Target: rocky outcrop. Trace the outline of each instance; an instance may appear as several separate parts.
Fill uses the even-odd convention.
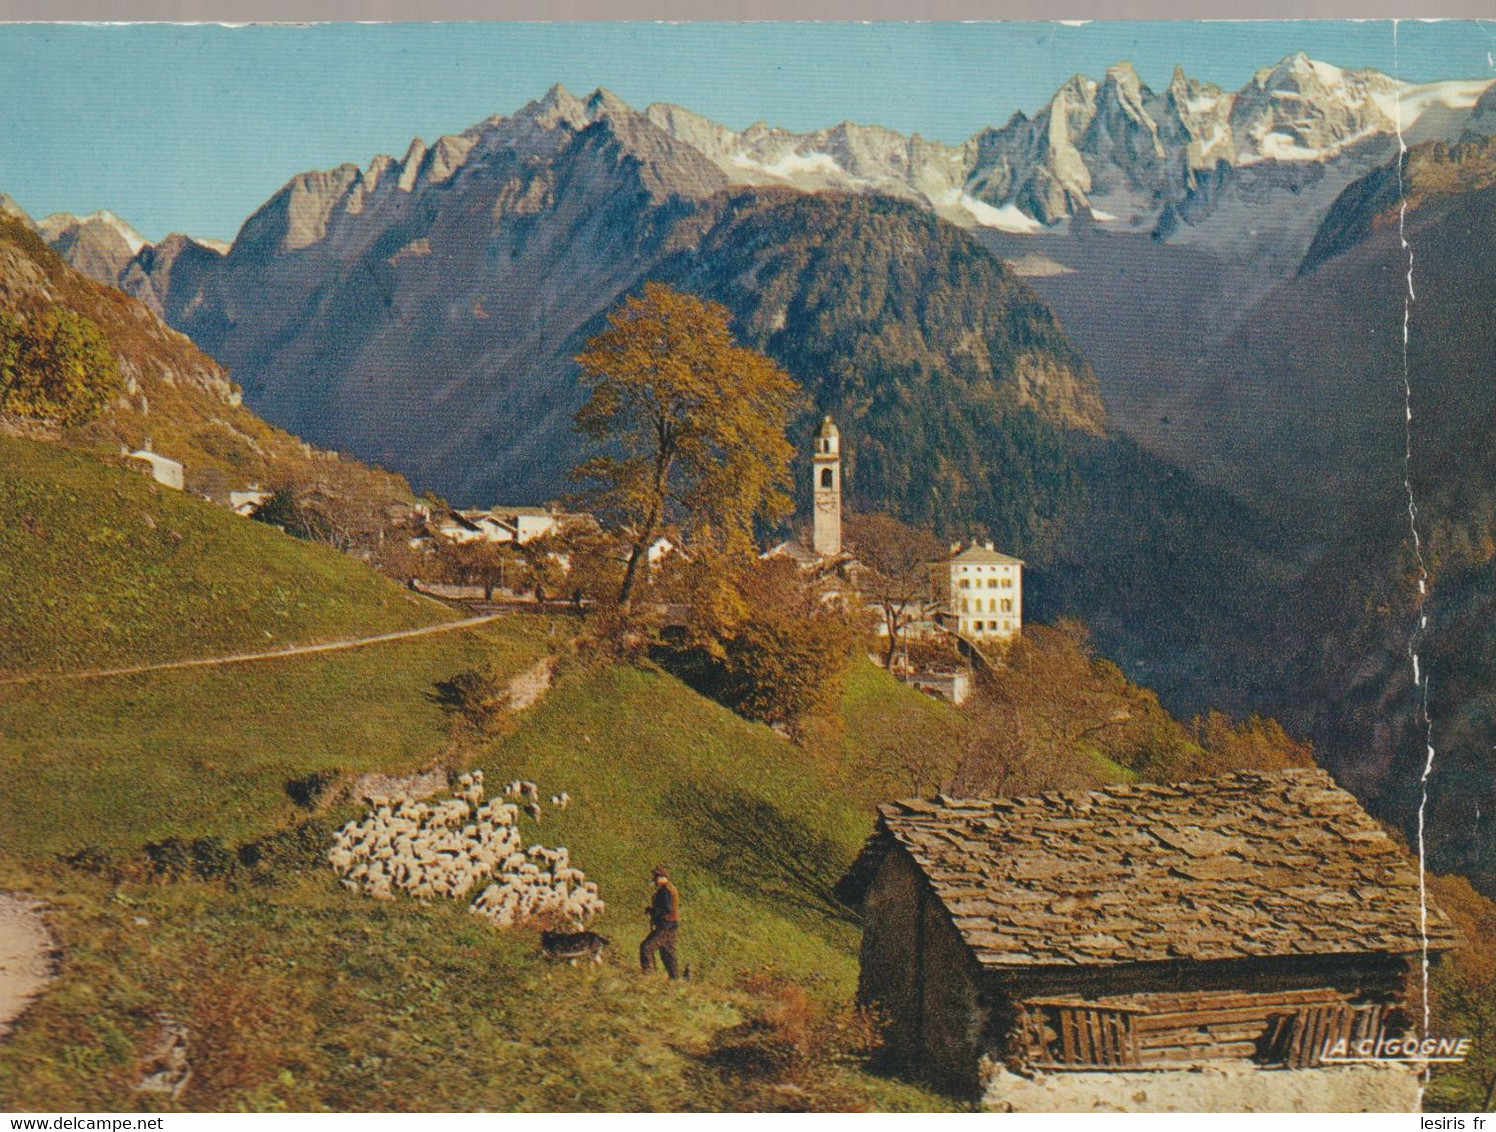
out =
[[[1477,100],[1459,140],[1464,141],[1477,140],[1496,133],[1496,84],[1492,84]]]
[[[157,451],[186,465],[187,489],[195,493],[240,486],[247,481],[320,475],[327,456],[266,423],[242,404],[242,393],[226,370],[179,331],[168,326],[148,304],[84,276],[53,251],[23,216],[0,216],[0,307],[26,315],[56,307],[73,311],[99,327],[113,352],[124,383],[123,393],[99,418],[79,427],[47,431],[42,438],[95,451],[134,450],[150,437]],[[155,276],[129,277],[143,292],[170,276],[172,296],[183,301],[179,309],[168,299],[168,310],[205,308],[211,284],[205,277],[205,265],[222,257],[215,249],[175,236],[156,246],[143,245],[135,261],[153,265]],[[390,499],[408,498],[408,488],[394,477],[345,461],[338,465],[339,473]]]
[[[176,1101],[191,1082],[192,1070],[189,1057],[191,1033],[187,1025],[166,1014],[158,1014],[156,1018],[157,1038],[146,1058],[142,1075],[135,1085],[137,1092],[165,1094]]]
[[[158,244],[144,246],[121,270],[116,285],[128,294],[138,299],[164,319],[172,323],[191,318],[195,312],[213,301],[216,277],[214,273],[225,253],[222,249],[174,232]]]
[[[13,198],[4,192],[0,192],[0,217],[19,221],[32,231],[36,231],[36,226],[30,217]]]

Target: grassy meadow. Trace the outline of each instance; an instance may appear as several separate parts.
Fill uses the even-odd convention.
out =
[[[88,669],[271,649],[427,625],[453,617],[451,611],[386,579],[349,558],[164,487],[144,476],[50,444],[0,436],[0,627],[0,674]]]
[[[564,662],[554,690],[492,739],[459,741],[433,694],[434,683],[479,663],[512,674],[568,640],[540,619],[515,618],[470,631],[349,653],[252,665],[0,690],[0,725],[7,776],[23,787],[4,801],[0,887],[30,891],[46,900],[67,954],[59,979],[0,1050],[0,1098],[12,1108],[405,1109],[713,1109],[807,1104],[793,1082],[781,1093],[746,1092],[722,1044],[785,1021],[775,978],[791,979],[823,1005],[846,1001],[856,984],[858,928],[828,891],[869,831],[871,796],[854,742],[823,762],[649,668]],[[342,802],[313,815],[287,797],[286,782],[315,771],[408,770],[444,758],[483,767],[491,783],[518,775],[574,797],[570,808],[524,823],[527,840],[567,845],[610,904],[597,927],[616,943],[602,967],[551,965],[537,954],[533,933],[495,930],[455,901],[378,903],[343,890],[321,858],[329,829],[358,810]],[[650,865],[670,862],[684,897],[683,953],[693,978],[677,986],[638,975],[631,954],[643,932]],[[867,1072],[855,1060],[818,1066],[816,1107],[947,1108],[952,1101]],[[178,1104],[132,1092],[162,1013],[187,1021],[196,1037],[193,1081]],[[255,842],[262,863],[213,877],[142,870],[143,845],[165,837],[218,837],[231,852]],[[912,693],[867,665],[849,687],[847,701],[872,711]],[[242,704],[210,735],[192,706],[211,711],[231,685]],[[69,722],[49,739],[45,717]]]
[[[334,653],[112,677],[0,684],[0,889],[37,897],[63,949],[58,976],[0,1047],[0,1108],[27,1110],[946,1108],[950,1100],[868,1072],[854,1043],[839,1038],[857,975],[858,926],[829,890],[869,831],[872,803],[896,787],[875,773],[892,722],[949,729],[956,715],[859,662],[845,684],[843,733],[817,756],[724,709],[654,667],[600,663],[574,651],[574,620],[517,616],[472,629]],[[455,616],[349,560],[76,453],[24,441],[0,440],[0,533],[12,550],[0,563],[0,674],[29,675],[256,650],[435,623]],[[339,789],[359,774],[435,767],[482,766],[491,784],[521,776],[572,796],[571,808],[524,821],[527,841],[567,845],[610,904],[596,928],[616,940],[603,966],[555,966],[539,956],[533,932],[496,930],[457,901],[380,903],[343,890],[323,858],[334,828],[360,811]],[[561,660],[551,693],[489,734],[474,733],[443,705],[440,685],[467,669],[510,679],[549,655]],[[680,985],[640,976],[632,953],[643,933],[650,865],[670,863],[684,898],[683,956],[693,977]],[[178,1100],[135,1091],[167,1017],[187,1024],[193,1079]]]
[[[517,616],[469,629],[342,652],[122,676],[0,684],[0,889],[37,897],[63,948],[58,977],[0,1047],[0,1107],[25,1110],[238,1109],[940,1109],[955,1101],[870,1071],[867,1023],[849,1009],[857,978],[858,924],[830,891],[868,834],[877,801],[921,787],[898,753],[956,746],[967,724],[956,710],[901,685],[861,658],[848,670],[838,711],[813,743],[797,744],[706,699],[654,665],[609,662],[579,647],[575,620]],[[453,618],[453,611],[405,592],[356,562],[79,455],[20,441],[0,441],[0,533],[18,549],[0,564],[0,672],[34,674],[209,655],[374,633]],[[324,857],[334,828],[361,811],[342,789],[361,773],[432,768],[482,767],[492,788],[516,776],[573,801],[522,823],[526,841],[567,846],[609,905],[594,927],[615,941],[603,966],[548,963],[530,931],[496,929],[455,901],[381,903],[342,889]],[[466,670],[508,680],[548,656],[559,660],[554,687],[536,704],[481,732],[443,705],[442,685]],[[680,985],[639,974],[633,953],[644,931],[651,865],[669,863],[683,896],[682,957],[692,976]],[[192,1081],[178,1099],[136,1092],[166,1018],[188,1025]]]
[[[158,839],[216,836],[228,842],[241,842],[304,816],[287,785],[310,776],[413,770],[436,761],[449,743],[450,719],[438,701],[434,685],[466,667],[487,663],[502,675],[517,675],[555,646],[544,620],[517,618],[504,623],[334,653],[89,680],[0,685],[0,771],[9,787],[0,794],[0,850],[25,856],[70,853],[89,846],[126,851]]]

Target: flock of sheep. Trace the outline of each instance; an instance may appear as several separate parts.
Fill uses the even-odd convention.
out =
[[[380,899],[392,899],[398,889],[422,900],[437,897],[460,899],[487,880],[469,909],[503,927],[525,921],[567,925],[579,931],[606,908],[595,884],[571,864],[566,847],[525,846],[518,825],[519,805],[494,799],[485,802],[482,771],[462,774],[450,799],[428,802],[380,797],[369,798],[374,810],[361,821],[350,821],[338,831],[328,859],[348,889]],[[533,783],[514,780],[505,787],[506,795],[523,801],[527,813],[539,822],[539,790]],[[565,793],[551,797],[552,805],[564,809],[571,799]]]

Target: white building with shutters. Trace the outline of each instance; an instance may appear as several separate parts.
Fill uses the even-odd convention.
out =
[[[949,557],[930,564],[930,597],[943,621],[960,634],[977,641],[1005,642],[1017,638],[1022,632],[1023,561],[997,551],[990,540],[965,547],[953,543]]]

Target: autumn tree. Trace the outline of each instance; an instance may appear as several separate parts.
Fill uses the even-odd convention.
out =
[[[1277,720],[1254,714],[1236,724],[1219,711],[1211,711],[1195,718],[1193,724],[1195,741],[1208,752],[1219,769],[1272,771],[1293,767],[1314,766],[1312,745],[1292,738]]]
[[[1002,667],[979,673],[974,696],[963,709],[974,724],[947,787],[951,792],[981,794],[1016,793],[1091,784],[1100,766],[1115,764],[1149,779],[1168,780],[1199,771],[1204,752],[1190,742],[1183,727],[1166,712],[1152,691],[1131,683],[1114,663],[1093,654],[1084,625],[1064,618],[1054,626],[1031,625],[1008,649]]]
[[[461,541],[439,539],[436,552],[436,566],[443,580],[462,585],[475,585],[483,587],[485,600],[492,600],[495,588],[508,588],[511,582],[519,582],[526,572],[526,565],[521,555],[512,544],[494,542],[484,539]]]
[[[420,529],[409,525],[403,525],[394,529],[383,541],[374,547],[368,559],[370,565],[387,576],[412,587],[424,576],[428,576],[435,566],[435,554],[424,541],[419,539]]]
[[[323,543],[341,551],[373,552],[383,543],[393,524],[388,511],[393,500],[359,467],[328,459],[312,469],[300,468],[274,485],[271,495],[253,513],[252,518],[278,527],[287,533],[306,540]]]
[[[856,636],[853,620],[838,600],[827,601],[789,560],[774,559],[748,562],[734,576],[733,587],[741,598],[740,614],[703,620],[694,627],[690,643],[676,656],[677,671],[701,691],[746,717],[782,727],[799,736],[810,717],[833,714]],[[703,635],[710,630],[717,634],[713,640]]]
[[[928,613],[929,563],[938,557],[943,547],[931,532],[912,527],[887,514],[875,513],[850,516],[845,530],[848,546],[865,569],[857,578],[858,587],[865,597],[877,603],[882,614],[887,640],[883,666],[890,670],[903,642],[904,631],[909,624]]]
[[[521,583],[525,589],[534,593],[537,602],[543,603],[563,590],[567,577],[562,557],[548,537],[532,540],[520,546],[519,551],[522,565]]]
[[[1154,691],[1130,682],[1115,663],[1094,655],[1083,624],[1063,618],[1054,626],[1033,625],[1008,649],[1002,665],[979,673],[974,695],[962,710],[973,725],[947,784],[946,792],[987,794],[1051,789],[1097,781],[1096,774],[1129,772],[1145,780],[1165,782],[1196,778],[1234,769],[1272,770],[1312,764],[1312,749],[1292,739],[1276,721],[1256,716],[1236,724],[1214,711],[1186,726],[1167,712]]]
[[[66,309],[56,308],[28,317],[0,312],[0,412],[68,426],[84,423],[101,414],[123,387],[116,360],[102,332],[92,321]]]
[[[576,427],[603,449],[573,470],[586,487],[580,502],[629,547],[616,600],[628,606],[647,561],[648,548],[666,524],[677,526],[691,547],[712,548],[740,561],[750,555],[755,521],[775,521],[788,512],[792,450],[784,431],[799,394],[795,382],[767,357],[734,341],[726,308],[656,283],[646,283],[641,293],[628,298],[608,316],[609,327],[590,340],[577,359],[592,393],[576,415]]]
[[[563,586],[568,595],[578,606],[612,600],[619,593],[628,549],[616,536],[589,522],[574,521],[528,545],[531,552],[544,552],[554,556],[552,560],[565,562]]]

